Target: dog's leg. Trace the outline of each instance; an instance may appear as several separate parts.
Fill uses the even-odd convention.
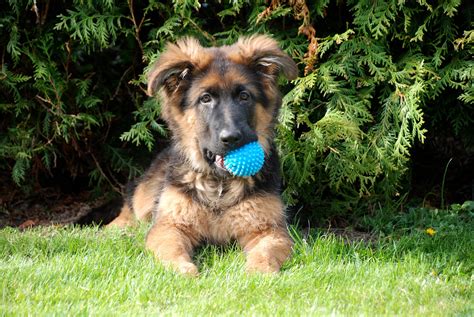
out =
[[[162,193],[158,207],[158,213],[154,224],[148,234],[146,242],[146,247],[153,252],[156,257],[166,266],[170,267],[181,273],[191,275],[198,275],[198,268],[193,264],[191,258],[193,249],[198,243],[201,235],[198,230],[202,231],[206,226],[204,222],[205,215],[201,211],[198,205],[189,197],[175,188],[171,187],[167,187]]]
[[[108,224],[107,227],[120,227],[120,228],[137,225],[140,221],[150,221],[153,210],[156,206],[156,199],[157,193],[156,193],[158,186],[155,186],[149,182],[143,182],[138,184],[133,193],[130,202],[126,199],[118,217]]]
[[[229,210],[225,217],[225,226],[232,228],[233,236],[236,237],[246,254],[247,258],[247,271],[252,272],[278,272],[282,264],[290,255],[293,243],[287,231],[283,206],[280,196],[269,194],[260,196],[251,197]]]
[[[239,241],[243,248],[247,256],[246,270],[249,272],[275,273],[279,271],[283,263],[290,255],[293,244],[285,229],[279,228],[261,232],[247,234],[240,238]]]
[[[106,225],[106,227],[117,227],[122,228],[136,224],[136,219],[134,214],[126,202],[125,202],[118,216],[111,222]]]
[[[189,236],[189,233],[186,233],[170,224],[165,222],[158,221],[151,229],[148,234],[146,241],[146,247],[153,252],[158,259],[162,262],[162,264],[175,270],[180,273],[193,276],[198,275],[198,270],[195,264],[192,263],[191,256],[195,244]]]

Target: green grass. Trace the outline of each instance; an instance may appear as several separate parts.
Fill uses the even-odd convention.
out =
[[[409,224],[416,224],[410,232],[394,226],[374,243],[349,243],[323,231],[314,231],[308,236],[294,233],[296,244],[293,258],[286,263],[281,274],[276,276],[248,275],[244,272],[244,256],[236,246],[222,248],[207,246],[198,251],[195,258],[202,274],[197,278],[186,278],[163,269],[143,247],[146,228],[142,227],[135,231],[101,230],[97,228],[56,228],[52,227],[38,228],[22,232],[8,228],[0,230],[0,315],[196,315],[279,315],[283,316],[302,315],[433,315],[438,316],[473,315],[474,243],[472,215],[467,219],[459,217],[454,227],[437,227],[437,233],[432,237],[424,232],[425,223],[409,214],[407,219],[417,219],[403,222],[404,229]]]

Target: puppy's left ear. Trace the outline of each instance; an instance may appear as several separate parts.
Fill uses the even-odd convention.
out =
[[[294,61],[283,51],[279,47],[276,41],[269,37],[264,35],[257,35],[255,36],[240,38],[237,45],[241,55],[249,66],[253,68],[259,73],[272,79],[276,79],[280,73],[290,80],[295,79],[298,75],[298,70]]]

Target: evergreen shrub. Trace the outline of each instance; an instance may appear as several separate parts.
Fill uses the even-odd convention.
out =
[[[220,45],[234,42],[242,34],[264,33],[272,35],[300,65],[300,77],[291,83],[283,82],[284,100],[277,132],[285,185],[284,198],[291,205],[299,205],[315,214],[344,213],[363,203],[397,201],[403,192],[404,176],[409,168],[410,150],[415,142],[423,142],[427,129],[437,129],[435,116],[447,116],[458,135],[472,136],[473,111],[474,91],[472,5],[467,1],[369,1],[310,1],[298,0],[246,1],[242,0],[218,1],[176,0],[172,1],[76,0],[67,2],[19,0],[9,0],[0,13],[0,44],[1,56],[0,79],[0,171],[9,174],[16,185],[30,190],[43,185],[48,179],[73,178],[88,179],[91,186],[103,192],[112,189],[120,192],[125,181],[140,174],[152,152],[160,150],[167,133],[159,117],[159,104],[146,96],[144,74],[149,64],[156,59],[166,43],[185,35],[195,36],[205,45]]]

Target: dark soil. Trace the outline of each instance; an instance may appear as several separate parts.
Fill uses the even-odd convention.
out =
[[[39,189],[29,194],[24,193],[13,185],[10,186],[3,186],[0,190],[0,228],[8,226],[14,227],[18,227],[22,229],[42,225],[90,224],[95,223],[100,224],[109,223],[118,212],[121,203],[121,199],[105,197],[94,198],[90,191],[82,191],[75,193],[65,193],[62,189],[49,187]]]

